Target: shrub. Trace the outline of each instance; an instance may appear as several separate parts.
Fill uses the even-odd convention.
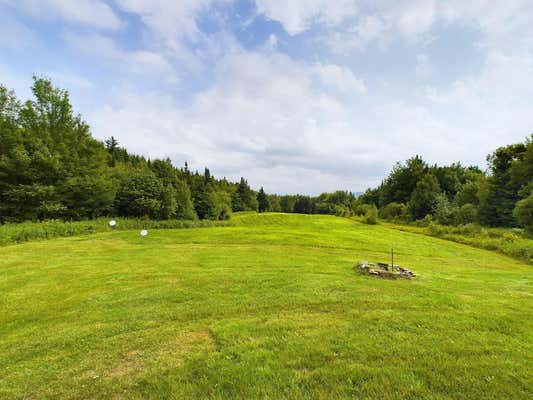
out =
[[[358,216],[362,216],[366,215],[366,214],[371,207],[371,205],[362,203],[364,204],[359,204],[354,207],[354,215]]]
[[[435,200],[435,204],[433,213],[436,221],[440,224],[447,225],[451,224],[453,220],[454,211],[452,206],[444,193],[441,193],[436,196]]]
[[[380,209],[378,214],[380,218],[388,220],[392,220],[402,218],[407,214],[407,208],[406,204],[393,202],[388,204]]]
[[[465,204],[459,208],[457,213],[455,216],[455,224],[459,225],[470,224],[476,222],[478,218],[478,214],[477,207],[472,204]]]
[[[374,225],[377,224],[378,213],[378,209],[375,205],[371,205],[368,209],[363,219],[363,222],[370,225]]]
[[[433,222],[433,218],[432,216],[428,214],[422,219],[415,221],[415,226],[423,227],[427,227],[431,225]]]
[[[519,224],[526,229],[529,233],[533,233],[533,193],[530,196],[518,202],[514,210],[513,214]]]

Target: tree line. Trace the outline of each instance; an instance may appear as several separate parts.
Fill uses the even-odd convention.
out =
[[[476,167],[464,167],[457,163],[449,166],[428,165],[421,157],[416,156],[403,163],[397,163],[389,175],[377,188],[369,189],[358,199],[363,211],[368,212],[369,207],[377,207],[380,218],[405,221],[415,221],[419,220],[434,221],[446,225],[455,225],[475,223],[491,227],[509,227],[522,226],[533,232],[533,135],[523,142],[500,147],[487,157],[489,171],[485,172]]]
[[[397,165],[377,188],[369,189],[360,197],[349,191],[338,191],[317,196],[267,194],[262,187],[258,192],[251,189],[245,178],[232,182],[214,177],[206,167],[203,173],[190,171],[187,164],[176,168],[169,159],[150,159],[130,153],[113,137],[101,142],[92,138],[89,126],[73,110],[67,91],[54,87],[49,79],[34,77],[32,89],[33,99],[21,103],[12,91],[0,85],[0,223],[52,219],[75,220],[96,218],[102,216],[147,217],[153,219],[201,219],[222,220],[230,218],[232,212],[246,211],[324,214],[343,216],[362,215],[371,223],[378,218],[407,221],[434,220],[442,224],[464,224],[474,222],[490,226],[523,226],[533,230],[533,136],[522,143],[501,147],[488,157],[489,169],[488,174],[476,167],[428,165],[419,155]]]
[[[233,211],[259,210],[259,201],[265,211],[264,199],[250,188],[244,177],[237,183],[215,178],[207,167],[202,173],[189,171],[187,164],[177,169],[168,158],[151,160],[138,155],[130,154],[113,136],[103,143],[93,138],[88,125],[73,112],[68,93],[53,86],[50,80],[35,77],[32,89],[34,99],[22,102],[4,86],[0,86],[0,223],[52,219],[76,220],[96,218],[102,216],[145,217],[156,219],[204,219],[221,220],[228,219]]]

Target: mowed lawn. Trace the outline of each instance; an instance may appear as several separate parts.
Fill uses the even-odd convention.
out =
[[[233,227],[151,231],[142,239],[137,231],[113,232],[0,247],[0,399],[155,399],[159,398],[190,399],[533,399],[533,267],[497,254],[446,241],[335,217],[273,214],[235,215]],[[415,280],[389,281],[357,274],[352,267],[359,260],[389,262],[392,243],[396,249],[396,261],[420,274]]]

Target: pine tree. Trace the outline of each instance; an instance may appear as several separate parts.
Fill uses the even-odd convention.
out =
[[[246,180],[242,176],[240,181],[237,185],[236,189],[232,196],[232,207],[233,211],[257,211],[258,208],[257,199],[254,193],[249,186]]]
[[[265,212],[269,210],[269,206],[270,206],[268,197],[265,192],[263,188],[262,186],[257,196],[258,208],[258,210],[261,214],[261,212]]]

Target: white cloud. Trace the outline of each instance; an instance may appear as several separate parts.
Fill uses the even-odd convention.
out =
[[[20,0],[14,1],[4,0],[0,0],[0,5],[4,4],[27,14],[34,18],[45,20],[64,20],[68,22],[86,25],[96,28],[114,30],[119,29],[122,25],[120,20],[110,7],[103,0]]]
[[[228,3],[233,0],[181,0],[177,1],[159,0],[116,0],[118,6],[124,11],[137,14],[143,22],[149,35],[148,41],[161,52],[175,59],[187,69],[191,71],[203,68],[203,59],[209,57],[211,53],[219,51],[217,47],[227,45],[228,38],[221,35],[216,36],[220,43],[215,40],[210,40],[198,26],[197,20],[203,12],[212,11],[214,7],[221,4]]]
[[[533,57],[529,54],[506,55],[499,51],[495,51],[490,53],[481,71],[475,76],[455,81],[449,88],[437,89],[431,87],[427,88],[425,93],[428,99],[437,107],[455,110],[457,122],[467,134],[478,141],[477,148],[483,148],[488,150],[515,140],[520,140],[531,132],[531,116],[533,112],[531,101],[533,97]]]
[[[201,32],[197,25],[196,18],[199,13],[214,4],[217,0],[182,0],[178,1],[156,0],[116,0],[117,5],[125,11],[137,14],[141,17],[145,25],[155,32],[169,40],[185,37],[193,39],[201,35]]]
[[[171,82],[177,82],[177,77],[173,67],[160,53],[145,50],[127,51],[120,49],[110,37],[97,34],[78,34],[71,32],[64,34],[64,38],[70,48],[77,53],[87,54],[96,57],[101,60],[106,60],[110,61],[112,67],[122,71],[128,71],[136,74],[158,76],[162,79]]]
[[[428,31],[432,26],[436,18],[436,2],[433,0],[412,0],[398,3],[398,9],[392,11],[391,18],[395,20],[397,29],[404,37],[413,38]]]
[[[491,48],[495,48],[508,45],[509,41],[513,41],[513,47],[527,47],[533,38],[533,27],[530,22],[533,18],[533,5],[530,0],[512,0],[504,1],[482,0],[473,0],[469,1],[459,0],[438,1],[432,0],[397,0],[393,1],[379,1],[374,3],[370,13],[359,18],[351,18],[349,24],[335,26],[326,33],[325,40],[333,51],[340,54],[348,54],[356,50],[365,50],[369,44],[376,42],[381,46],[399,38],[411,42],[423,42],[437,24],[447,25],[456,24],[469,26],[483,34],[480,45]],[[321,21],[319,9],[319,15],[315,16],[314,21]],[[310,28],[309,24],[302,29]]]
[[[340,91],[345,92],[366,93],[366,86],[363,80],[356,78],[352,71],[348,67],[331,64],[323,64],[317,63],[314,68],[315,72],[326,86],[332,87]]]
[[[259,14],[264,14],[267,18],[278,21],[282,24],[284,28],[289,34],[294,35],[301,33],[309,28],[312,23],[316,22],[328,25],[332,25],[339,24],[345,18],[353,15],[357,12],[356,1],[352,0],[336,0],[334,4],[328,0],[293,0],[289,1],[271,0],[256,0],[257,9]]]
[[[212,87],[198,94],[190,106],[179,109],[170,98],[161,99],[157,95],[149,96],[128,92],[120,95],[116,105],[109,105],[90,116],[94,131],[100,137],[114,131],[119,139],[133,151],[150,152],[151,156],[172,156],[177,162],[189,161],[195,169],[209,165],[213,172],[234,179],[245,174],[253,185],[269,184],[271,191],[311,191],[309,181],[313,176],[313,190],[333,190],[339,187],[351,188],[376,179],[370,172],[368,153],[373,151],[375,140],[353,132],[350,125],[351,111],[335,98],[314,86],[317,66],[293,61],[288,57],[274,53],[248,53],[243,51],[223,57],[216,66],[216,82]],[[285,171],[282,179],[272,179],[272,170]],[[301,180],[304,176],[307,183]]]
[[[79,89],[77,93],[99,92],[99,98],[85,101],[88,119],[99,139],[114,134],[129,150],[155,157],[171,157],[177,162],[189,161],[194,168],[211,167],[214,173],[236,179],[244,174],[256,188],[263,184],[268,191],[313,193],[341,188],[360,190],[377,183],[396,161],[419,153],[432,162],[482,163],[485,155],[499,145],[520,140],[527,134],[533,112],[533,56],[531,46],[533,38],[533,4],[525,0],[489,1],[380,0],[327,2],[323,0],[292,1],[256,0],[258,13],[279,22],[293,38],[267,31],[253,50],[244,50],[231,30],[213,23],[208,33],[201,31],[200,16],[212,19],[219,6],[231,0],[186,0],[171,2],[160,0],[116,0],[113,7],[138,16],[143,25],[133,51],[110,31],[103,35],[100,29],[117,30],[122,24],[104,1],[80,0],[81,5],[98,5],[82,15],[72,9],[74,2],[22,0],[9,6],[37,18],[70,22],[64,36],[72,55],[88,55],[87,60],[98,62],[106,82],[115,82],[103,91],[98,80],[59,64],[49,75],[60,85]],[[457,76],[439,79],[444,64],[463,60],[445,60],[428,45],[426,39],[445,34],[450,26],[475,32],[478,65],[457,69]],[[351,56],[325,58],[321,47],[311,54],[301,51],[293,56],[283,54],[314,35],[297,35],[318,26],[316,32],[334,52]],[[7,18],[11,25],[0,26],[0,32],[21,32],[3,42],[20,39],[21,46],[34,40],[30,30]],[[16,87],[22,86],[15,68],[0,67],[0,76]],[[460,29],[455,29],[446,45],[462,39]],[[191,85],[167,85],[181,78],[191,78]],[[252,38],[254,23],[245,26]],[[364,56],[353,51],[367,51]],[[423,87],[429,81],[434,87]]]

